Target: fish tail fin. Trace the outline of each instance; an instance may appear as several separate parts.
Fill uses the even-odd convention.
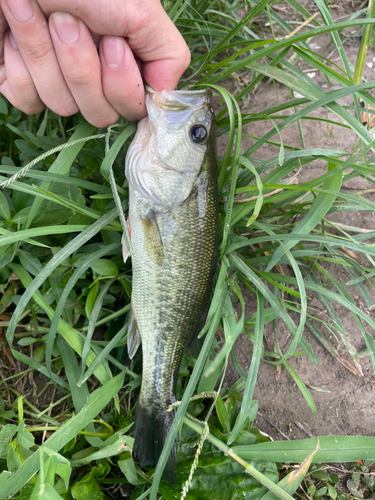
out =
[[[139,459],[140,467],[156,464],[160,456],[167,436],[174,418],[174,411],[169,412],[165,410],[146,407],[138,402],[135,415],[135,420],[133,434],[135,440],[134,444],[133,453],[134,457]],[[176,480],[177,456],[177,435],[163,473],[163,478],[170,483],[174,484]]]

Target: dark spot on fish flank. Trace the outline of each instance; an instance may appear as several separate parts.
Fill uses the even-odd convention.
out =
[[[140,101],[139,105],[143,104],[141,103]]]
[[[140,84],[136,85],[139,87],[140,87]]]

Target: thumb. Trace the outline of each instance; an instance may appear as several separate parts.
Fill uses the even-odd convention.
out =
[[[182,41],[177,48],[175,44],[173,54],[165,54],[165,56],[142,64],[142,73],[144,79],[150,87],[156,91],[167,90],[174,90],[181,76],[188,67],[190,63],[191,57],[189,48],[181,37]]]

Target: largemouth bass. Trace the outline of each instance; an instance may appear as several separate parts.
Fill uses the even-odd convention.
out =
[[[131,307],[128,336],[128,352],[132,359],[142,339],[143,371],[141,391],[135,414],[133,455],[138,458],[141,466],[156,464],[175,414],[166,410],[175,400],[175,387],[183,350],[204,325],[211,282],[216,263],[217,245],[217,219],[216,130],[210,91],[168,91],[156,92],[148,90],[146,96],[148,116],[139,122],[137,132],[126,156],[126,176],[129,182],[129,229],[133,249],[132,266],[133,271]],[[171,482],[176,478],[176,442],[164,472],[164,477]]]

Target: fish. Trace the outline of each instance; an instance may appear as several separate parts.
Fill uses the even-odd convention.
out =
[[[133,358],[141,342],[142,345],[142,381],[139,399],[136,406],[133,434],[134,440],[133,456],[138,459],[141,467],[156,464],[159,458],[174,417],[174,412],[167,409],[176,401],[175,390],[180,363],[185,347],[192,343],[206,322],[211,284],[216,267],[217,251],[218,199],[216,153],[216,125],[211,103],[211,91],[154,91],[147,87],[146,96],[147,116],[138,123],[137,131],[126,155],[125,173],[129,186],[129,203],[128,226],[132,249],[132,283],[131,306],[127,340],[129,357]],[[176,476],[177,436],[162,477],[174,484]],[[128,257],[129,252],[123,239],[124,260]]]

